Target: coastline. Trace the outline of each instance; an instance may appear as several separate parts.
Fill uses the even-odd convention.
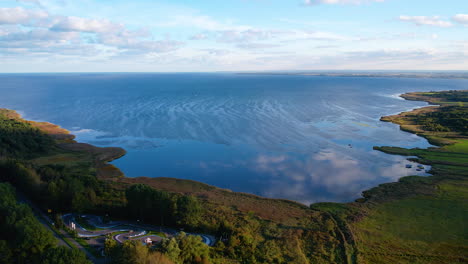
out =
[[[468,259],[468,239],[467,235],[468,225],[468,138],[465,118],[468,112],[468,90],[409,93],[401,96],[408,100],[427,101],[431,106],[382,118],[382,120],[400,125],[400,129],[426,138],[435,147],[406,149],[397,147],[374,147],[374,149],[389,154],[408,156],[413,161],[431,166],[430,177],[409,176],[401,178],[398,182],[382,184],[363,193],[363,198],[354,203],[350,203],[346,209],[342,209],[337,205],[322,206],[327,210],[348,223],[351,231],[355,236],[357,259],[362,263],[466,263]]]
[[[204,197],[211,197],[205,192],[218,192],[222,195],[233,194],[256,199],[262,199],[272,201],[284,202],[296,206],[306,208],[307,206],[302,203],[291,200],[279,198],[271,198],[243,192],[235,192],[229,189],[222,188],[202,182],[194,180],[165,177],[157,177],[153,178],[144,176],[132,178],[128,177],[117,167],[109,162],[123,157],[126,153],[125,149],[118,147],[99,147],[86,143],[77,142],[74,135],[70,131],[50,122],[44,122],[25,120],[17,111],[8,109],[0,108],[0,110],[7,111],[11,117],[24,121],[39,129],[52,137],[59,142],[58,146],[64,150],[78,152],[85,152],[94,156],[97,173],[98,178],[102,180],[110,180],[120,184],[130,184],[144,183],[161,190]],[[399,113],[381,117],[379,121],[390,122],[400,125],[401,130],[421,136],[427,139],[431,144],[435,145],[439,142],[431,142],[431,139],[421,134],[420,131],[403,124],[400,124],[394,119],[407,115],[426,113],[431,111],[435,111],[437,107],[435,101],[428,101],[424,98],[419,96],[420,92],[412,92],[397,95],[404,100],[421,101],[429,103],[429,106],[423,106]],[[343,202],[339,204],[351,204],[355,202]],[[376,187],[367,190],[363,190],[363,194],[367,192]],[[317,202],[312,204],[321,204],[329,202]],[[363,197],[355,199],[362,202]],[[390,155],[395,153],[383,151]],[[382,151],[382,149],[375,147],[376,150]]]
[[[76,142],[70,132],[48,122],[33,122],[22,119],[19,114],[11,110],[0,109],[0,114],[27,123],[52,136],[55,140],[49,151],[24,160],[38,168],[42,166],[67,166],[96,172],[96,177],[112,197],[105,197],[94,209],[102,213],[112,209],[114,213],[126,208],[125,192],[132,184],[146,184],[159,191],[181,196],[194,196],[203,204],[202,220],[196,228],[210,234],[219,234],[220,223],[231,223],[233,229],[242,234],[245,227],[251,225],[250,233],[255,234],[258,240],[287,245],[287,251],[307,255],[313,263],[439,263],[456,263],[468,261],[468,242],[465,225],[468,221],[468,145],[468,137],[463,129],[450,132],[435,132],[426,130],[425,114],[451,114],[461,109],[462,116],[466,114],[468,102],[468,90],[459,92],[415,93],[408,97],[441,105],[434,110],[432,105],[391,116],[381,117],[382,121],[392,122],[409,131],[434,142],[438,147],[408,149],[393,147],[374,147],[386,153],[413,157],[419,163],[432,165],[431,176],[410,176],[401,178],[396,182],[384,183],[363,192],[363,197],[349,203],[314,203],[309,207],[293,201],[256,196],[251,194],[235,192],[195,181],[171,178],[126,178],[120,170],[107,162],[125,155],[125,150],[118,148],[100,148],[87,144]],[[451,94],[457,94],[461,101],[450,101]],[[434,95],[440,95],[445,98],[430,98]],[[423,230],[429,230],[434,235],[430,236]],[[335,252],[331,256],[326,252]]]
[[[409,78],[432,79],[468,79],[468,73],[464,72],[441,72],[437,73],[427,72],[420,72],[411,73],[413,72],[403,73],[392,73],[378,72],[374,73],[364,72],[331,72],[315,72],[310,72],[239,72],[236,74],[247,75],[290,75],[301,76],[324,77],[331,77],[368,78]]]
[[[120,177],[124,176],[120,169],[108,163],[125,155],[126,151],[122,148],[116,147],[97,147],[90,144],[77,142],[74,136],[70,131],[50,122],[42,122],[26,120],[15,110],[0,108],[0,113],[4,114],[6,117],[27,123],[52,137],[57,142],[57,146],[63,150],[75,152],[84,152],[91,155],[97,170],[98,176],[105,177]]]

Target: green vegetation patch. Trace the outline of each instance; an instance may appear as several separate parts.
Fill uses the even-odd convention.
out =
[[[12,117],[8,113],[0,109],[0,156],[8,156],[20,158],[24,158],[31,157],[38,154],[45,153],[53,148],[55,143],[53,139],[28,123],[22,121]]]
[[[383,184],[364,193],[364,203],[354,203],[364,209],[367,215],[352,224],[358,252],[359,263],[468,263],[468,141],[467,137],[468,127],[468,107],[465,106],[468,101],[468,91],[450,91],[448,92],[414,93],[407,94],[402,97],[412,100],[425,100],[442,107],[427,110],[421,109],[383,119],[402,125],[405,129],[427,138],[431,143],[440,145],[440,148],[417,149],[408,149],[393,147],[376,147],[375,149],[391,154],[417,156],[414,160],[432,166],[432,177],[420,177],[414,176],[402,178],[398,183]]]
[[[399,263],[426,263],[442,259],[447,263],[456,263],[468,260],[468,210],[467,200],[468,196],[466,182],[452,181],[438,185],[439,190],[435,196],[420,196],[397,200],[381,204],[371,210],[370,214],[361,221],[357,222],[354,226],[358,242],[359,251],[363,259],[369,261],[363,263],[383,263],[392,259],[399,259]],[[411,255],[407,262],[398,256]]]
[[[446,151],[453,152],[468,154],[468,140],[464,139],[462,140],[457,140],[455,144],[444,146],[442,149]]]

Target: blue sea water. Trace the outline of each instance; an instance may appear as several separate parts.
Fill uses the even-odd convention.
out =
[[[101,146],[120,146],[129,151],[127,155],[113,162],[128,176],[171,177],[196,180],[223,188],[270,197],[290,199],[305,203],[325,201],[350,201],[359,197],[362,191],[382,183],[396,181],[399,177],[425,173],[405,168],[405,157],[389,155],[372,150],[372,146],[429,147],[425,139],[399,130],[397,125],[379,121],[379,117],[427,105],[423,102],[406,101],[397,96],[403,92],[420,91],[466,89],[468,80],[440,79],[368,78],[278,75],[244,75],[227,73],[199,74],[109,74],[0,74],[0,107],[15,109],[29,119],[56,123],[72,131],[79,141]]]

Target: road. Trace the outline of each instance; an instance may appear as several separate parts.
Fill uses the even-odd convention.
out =
[[[53,221],[38,207],[28,199],[21,193],[17,192],[18,200],[21,202],[26,204],[31,207],[33,212],[40,223],[42,223],[44,227],[51,231],[53,235],[57,238],[58,244],[60,246],[64,246],[70,248],[72,247],[62,238],[64,237],[73,244],[73,246],[84,252],[88,258],[90,260],[94,263],[101,264],[99,263],[104,263],[104,260],[97,259],[85,248],[79,244],[76,240],[63,230],[59,230],[60,234],[50,227],[53,225]]]
[[[153,232],[163,233],[165,237],[170,237],[178,235],[178,231],[170,228],[137,223],[126,221],[115,221],[107,223],[103,223],[102,218],[94,215],[82,215],[83,219],[85,219],[89,225],[94,226],[93,230],[88,230],[79,224],[76,220],[74,214],[65,214],[63,218],[64,223],[70,226],[72,222],[74,223],[79,237],[94,238],[117,232],[125,232],[114,236],[113,238],[120,243],[122,243],[126,240],[139,240],[143,242],[148,236],[154,241],[161,241],[163,237],[155,234]],[[191,235],[200,236],[205,244],[209,246],[213,246],[215,242],[215,238],[212,236],[204,234],[188,233]],[[154,234],[145,235],[151,232]]]
[[[18,192],[17,193],[17,197],[19,202],[27,204],[32,210],[37,220],[47,229],[52,233],[57,240],[59,246],[64,246],[70,248],[71,248],[54,229],[51,228],[53,222],[35,205],[22,194]]]

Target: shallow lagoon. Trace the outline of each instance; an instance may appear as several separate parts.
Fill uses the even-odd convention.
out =
[[[294,76],[220,74],[0,74],[0,106],[17,110],[29,119],[47,121],[61,125],[76,134],[78,140],[101,146],[122,146],[129,154],[113,163],[130,176],[171,177],[192,179],[224,188],[270,197],[291,199],[305,203],[321,201],[350,201],[358,197],[362,191],[381,183],[395,181],[402,176],[425,173],[404,167],[408,162],[402,157],[389,155],[372,150],[373,146],[388,145],[406,147],[429,147],[426,140],[400,130],[396,125],[379,121],[379,117],[427,105],[426,103],[401,100],[397,95],[405,92],[458,89],[466,89],[468,80]]]

